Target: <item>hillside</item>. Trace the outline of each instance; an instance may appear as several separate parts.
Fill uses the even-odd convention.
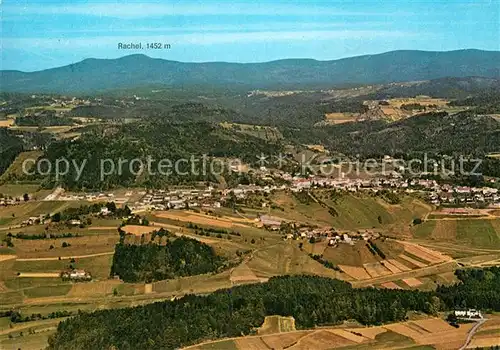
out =
[[[151,186],[161,186],[174,183],[192,183],[198,181],[216,181],[213,174],[219,170],[223,173],[227,169],[220,163],[210,163],[210,159],[206,158],[203,163],[203,154],[207,157],[235,157],[248,161],[255,162],[255,154],[269,154],[273,151],[279,151],[282,146],[277,143],[264,142],[263,139],[227,129],[219,125],[206,122],[196,122],[176,123],[160,119],[121,124],[120,126],[109,125],[96,127],[75,140],[65,139],[50,143],[43,156],[54,162],[60,158],[72,159],[77,164],[86,164],[79,177],[74,166],[67,174],[56,179],[54,169],[44,181],[46,186],[51,187],[58,182],[69,188],[106,189],[119,185],[126,186],[142,185]],[[109,176],[99,177],[103,159],[107,159],[107,171]],[[117,166],[119,159],[127,160],[121,168]],[[151,161],[149,167],[151,171],[147,171],[148,156]],[[176,162],[182,158],[189,161]],[[213,171],[206,171],[210,168],[213,164]]]
[[[445,112],[427,113],[390,123],[379,121],[368,121],[356,123],[348,123],[331,126],[312,128],[307,132],[297,129],[286,129],[282,130],[284,137],[304,144],[322,144],[330,150],[350,155],[360,154],[362,156],[382,156],[386,154],[397,155],[423,152],[453,154],[461,154],[465,151],[469,154],[481,155],[497,151],[500,144],[500,122],[494,118],[467,111],[450,115]]]
[[[156,85],[165,87],[228,86],[245,89],[258,88],[314,88],[351,85],[425,80],[449,77],[459,77],[476,76],[495,78],[500,77],[500,51],[463,50],[444,52],[409,51],[393,51],[381,54],[360,56],[330,61],[318,61],[310,59],[290,59],[261,63],[250,63],[246,64],[218,62],[202,63],[188,63],[151,58],[144,55],[131,55],[116,59],[86,59],[80,62],[66,66],[36,72],[2,71],[0,77],[2,81],[2,90],[12,92],[37,92],[78,93]]]

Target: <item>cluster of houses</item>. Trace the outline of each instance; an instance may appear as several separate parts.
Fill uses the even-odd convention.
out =
[[[365,232],[361,233],[349,233],[337,234],[328,238],[328,245],[334,247],[340,244],[345,244],[354,245],[358,241],[362,240],[364,241],[368,241],[372,239],[376,239],[380,237],[379,233],[373,232]]]
[[[185,189],[168,191],[164,190],[156,190],[150,193],[145,194],[143,198],[132,208],[137,210],[141,208],[146,209],[160,210],[171,209],[181,209],[201,207],[210,208],[220,208],[221,204],[215,195],[213,187],[210,186],[204,189]]]
[[[90,105],[91,101],[88,99],[83,99],[75,97],[71,97],[61,96],[59,97],[50,97],[50,106],[55,107],[63,108],[66,107],[77,106],[84,105],[82,106]],[[36,98],[39,96],[35,95],[32,95],[31,98]]]
[[[91,281],[92,277],[90,273],[84,270],[78,269],[74,269],[70,270],[61,271],[60,276],[63,280],[68,280],[78,282],[87,281]]]
[[[469,309],[467,310],[456,310],[455,309],[454,314],[457,318],[472,319],[482,319],[483,317],[482,313],[478,310],[474,309]]]
[[[47,219],[47,215],[43,214],[39,214],[41,215],[29,217],[28,219],[22,221],[21,224],[22,227],[26,226],[39,225],[44,225]]]
[[[62,194],[57,196],[57,200],[64,201],[83,201],[83,200],[92,202],[105,201],[112,201],[118,204],[122,204],[127,202],[132,193],[133,192],[129,192],[123,197],[118,198],[112,193],[104,193],[97,193],[75,194]]]
[[[20,198],[14,198],[10,197],[12,198],[0,198],[0,206],[9,206],[16,205],[22,202]]]
[[[358,179],[349,179],[327,178],[316,176],[312,176],[307,178],[297,177],[290,178],[290,190],[294,192],[298,192],[305,189],[324,187],[348,191],[350,192],[367,191],[376,192],[389,189],[403,191],[408,193],[421,192],[427,192],[429,200],[432,204],[438,205],[445,204],[465,204],[476,203],[489,204],[493,207],[500,207],[500,193],[498,188],[490,187],[471,187],[446,184],[439,184],[436,180],[418,179],[388,178]]]
[[[450,204],[454,205],[461,204],[471,204],[473,203],[488,204],[492,207],[500,207],[500,194],[498,188],[484,187],[479,188],[475,187],[460,186],[442,185],[438,185],[437,187],[433,187],[431,192],[429,195],[429,201],[433,204],[437,205],[444,204]]]

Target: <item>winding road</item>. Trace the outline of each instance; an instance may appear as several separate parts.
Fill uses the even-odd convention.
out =
[[[459,350],[465,350],[469,345],[475,333],[477,332],[478,328],[488,320],[487,318],[482,318],[484,319],[479,320],[469,332],[467,336],[467,338],[464,344]]]

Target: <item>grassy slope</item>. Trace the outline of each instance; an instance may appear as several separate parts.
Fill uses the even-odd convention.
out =
[[[421,217],[429,210],[422,202],[410,197],[404,197],[401,204],[397,205],[391,205],[378,198],[372,197],[365,194],[349,195],[345,195],[335,202],[329,199],[321,198],[326,205],[333,207],[337,212],[338,216],[332,216],[327,209],[318,203],[312,202],[308,204],[302,203],[291,194],[281,193],[277,193],[274,198],[274,202],[285,210],[273,209],[270,214],[287,219],[302,222],[315,223],[319,225],[330,225],[338,229],[353,230],[368,228],[386,228],[392,233],[396,234],[407,231],[413,218]]]

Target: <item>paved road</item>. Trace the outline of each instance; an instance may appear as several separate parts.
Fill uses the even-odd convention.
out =
[[[477,322],[474,326],[469,332],[466,340],[464,344],[459,350],[465,350],[469,345],[474,335],[477,331],[480,326],[485,323],[488,319],[484,318]]]

